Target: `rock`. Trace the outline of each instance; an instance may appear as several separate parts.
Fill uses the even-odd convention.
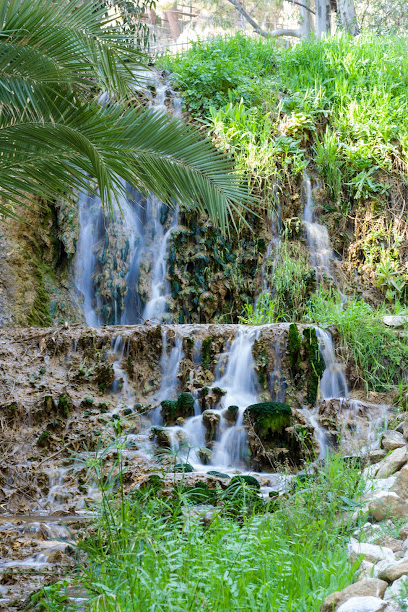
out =
[[[358,598],[369,596],[383,598],[385,591],[389,584],[383,580],[368,578],[348,586],[340,592],[335,592],[328,596],[325,600],[322,608],[322,612],[332,612],[333,608],[335,610],[345,602],[354,597],[360,597]]]
[[[161,402],[161,413],[165,426],[173,424],[181,417],[186,418],[194,415],[194,398],[191,393],[184,392],[179,395],[178,400],[165,400]]]
[[[408,465],[402,468],[397,474],[395,483],[390,490],[396,493],[403,499],[408,500]]]
[[[403,435],[406,440],[408,440],[408,416],[404,421],[402,425],[403,427]]]
[[[381,444],[382,448],[388,451],[393,450],[406,446],[406,441],[403,435],[397,431],[391,430],[387,430],[382,434]]]
[[[408,317],[403,315],[389,315],[383,317],[383,323],[388,326],[390,327],[401,328],[408,323]]]
[[[269,432],[276,433],[282,432],[282,430],[291,425],[292,419],[292,410],[287,404],[276,402],[263,402],[248,406],[244,414],[245,422],[252,425],[257,433],[262,439],[267,437]]]
[[[171,438],[170,433],[167,428],[158,426],[151,427],[151,433],[154,440],[160,447],[166,447],[171,448]]]
[[[358,570],[359,574],[358,575],[358,579],[359,581],[364,580],[368,578],[373,578],[374,574],[373,572],[374,564],[363,559],[360,565]]]
[[[408,525],[406,525],[400,529],[399,534],[399,535],[402,540],[406,540],[408,537]]]
[[[377,545],[365,543],[360,543],[352,538],[348,546],[348,554],[352,564],[359,558],[363,556],[365,560],[374,563],[384,560],[391,562],[395,560],[392,550],[386,547],[381,547]]]
[[[378,463],[387,456],[387,451],[384,449],[376,449],[371,451],[367,454],[365,458],[368,465],[372,465]]]
[[[353,597],[343,604],[337,609],[337,612],[384,612],[387,606],[387,603],[376,597],[368,596],[366,597]]]
[[[394,538],[394,537],[387,535],[383,536],[382,536],[375,541],[375,545],[376,544],[380,546],[384,546],[391,549],[394,553],[402,550],[402,544],[403,544],[402,540]]]
[[[368,504],[368,509],[370,513],[376,521],[381,521],[388,517],[399,518],[404,517],[408,517],[408,503],[402,499],[394,492],[383,491],[378,493],[374,499]]]
[[[378,575],[379,578],[388,582],[391,583],[400,578],[408,573],[408,559],[404,558],[392,564],[388,567],[381,571]]]
[[[206,433],[205,435],[207,443],[211,443],[215,439],[220,420],[220,414],[209,410],[205,410],[202,415],[202,420],[204,425],[206,429]]]
[[[407,581],[407,576],[405,575],[400,578],[394,581],[387,589],[383,598],[386,601],[394,603],[398,602],[400,595],[401,590],[405,590],[405,585]]]
[[[377,470],[376,475],[377,478],[386,478],[402,468],[406,464],[408,460],[408,452],[406,447],[402,447],[397,449],[392,452],[381,461]]]

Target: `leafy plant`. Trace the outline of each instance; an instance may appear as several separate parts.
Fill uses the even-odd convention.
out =
[[[57,3],[52,0],[6,0],[0,8],[0,54],[1,80],[0,145],[2,152],[0,175],[2,202],[7,199],[14,203],[21,203],[27,194],[52,200],[69,189],[96,190],[88,185],[87,176],[96,177],[100,197],[105,204],[111,205],[113,196],[124,191],[126,181],[143,193],[153,192],[164,202],[172,206],[178,201],[188,209],[205,211],[224,229],[233,211],[238,211],[238,202],[248,201],[247,189],[240,185],[240,179],[232,173],[231,162],[198,133],[188,128],[180,121],[143,109],[135,98],[134,88],[146,82],[146,59],[134,45],[128,45],[128,33],[115,24],[115,15],[107,17],[105,2],[73,0]],[[13,205],[1,203],[0,210],[7,215],[14,215]],[[99,101],[101,91],[106,93],[108,102],[102,105]]]
[[[326,292],[320,292],[313,297],[310,304],[308,315],[308,319],[324,327],[335,325],[338,330],[343,343],[346,359],[351,357],[355,362],[361,381],[365,383],[368,389],[382,391],[389,389],[398,384],[404,372],[408,372],[408,348],[403,339],[396,336],[394,332],[381,321],[386,311],[374,310],[364,301],[350,298],[344,302],[339,295]]]

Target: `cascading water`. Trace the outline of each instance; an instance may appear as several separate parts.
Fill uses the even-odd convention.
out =
[[[324,275],[331,277],[330,264],[333,258],[333,253],[327,228],[324,226],[315,222],[314,203],[312,186],[310,178],[306,172],[304,174],[303,187],[304,205],[303,220],[306,230],[307,239],[312,265],[316,272],[317,281],[321,281]]]
[[[332,338],[329,332],[320,328],[316,328],[316,332],[319,344],[320,351],[325,363],[325,369],[320,384],[320,395],[322,399],[340,398],[344,398],[348,396],[348,387],[344,372],[344,365],[336,360],[334,350]]]
[[[206,464],[202,460],[202,450],[206,444],[205,436],[206,430],[197,397],[195,404],[195,415],[187,419],[182,427],[173,426],[168,428],[174,446],[181,446],[181,454],[188,455],[188,461],[194,466],[197,471],[205,471],[217,469],[248,469],[248,448],[247,435],[243,423],[244,411],[248,406],[257,402],[259,392],[254,360],[252,353],[253,344],[260,334],[260,328],[240,326],[237,331],[227,354],[221,356],[218,373],[212,387],[222,389],[223,395],[217,407],[212,408],[210,412],[219,420],[216,437],[210,458],[205,454]],[[170,374],[162,385],[159,395],[169,397],[169,391],[174,391],[174,382],[177,378],[176,365],[178,358],[180,361],[180,349],[175,346],[167,359],[167,370]],[[238,406],[235,423],[231,425],[227,421],[225,414],[229,406]],[[221,362],[226,358],[225,372],[221,373],[222,369]],[[157,412],[155,417],[157,423]]]
[[[154,196],[144,197],[130,185],[125,185],[128,195],[115,204],[112,216],[104,215],[100,199],[94,195],[81,195],[79,199],[79,213],[80,231],[75,266],[75,282],[79,293],[82,297],[85,320],[89,325],[116,324],[138,324],[151,317],[160,322],[168,318],[167,311],[170,288],[166,280],[166,262],[169,238],[178,221],[178,214],[171,211]],[[168,85],[156,83],[156,95],[149,106],[156,112],[167,112],[166,99]],[[173,116],[181,116],[181,100],[170,95],[169,103]]]

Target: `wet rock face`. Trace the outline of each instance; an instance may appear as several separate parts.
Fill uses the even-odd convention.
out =
[[[251,468],[257,471],[276,469],[281,465],[298,463],[302,453],[300,441],[296,433],[296,429],[292,426],[294,422],[294,415],[291,408],[286,404],[275,402],[262,402],[248,407],[244,413],[244,424],[247,431],[249,447],[251,455]]]
[[[172,308],[173,320],[182,323],[205,323],[219,320],[224,314],[231,321],[231,313],[235,313],[234,318],[243,311],[245,303],[254,301],[261,285],[261,267],[265,256],[268,224],[255,217],[250,220],[252,229],[243,228],[239,235],[233,231],[227,239],[211,222],[192,214],[183,214],[179,226],[172,233],[169,244],[168,272],[172,293]]]
[[[78,233],[77,199],[73,195],[70,200],[62,201],[49,206],[41,205],[34,201],[26,202],[26,206],[17,207],[16,212],[25,222],[0,218],[0,323],[2,327],[46,326],[58,321],[80,322],[84,320],[82,310],[78,302],[70,262],[75,251],[75,245]]]
[[[62,439],[69,447],[66,454],[83,447],[94,448],[98,433],[114,413],[137,415],[162,405],[164,425],[178,425],[194,413],[194,397],[200,413],[207,411],[205,419],[208,449],[217,437],[218,421],[211,413],[220,403],[226,391],[214,385],[215,377],[221,378],[226,368],[225,355],[238,329],[235,325],[199,325],[167,326],[142,325],[134,326],[90,328],[84,327],[12,330],[0,332],[0,386],[2,415],[7,435],[21,437],[22,446],[15,452],[23,464],[29,455],[40,459],[61,449]],[[264,448],[283,448],[285,457],[289,454],[291,463],[299,460],[298,448],[292,443],[296,438],[295,423],[307,428],[295,411],[306,403],[308,372],[312,367],[304,358],[301,344],[300,377],[292,372],[288,344],[289,324],[277,324],[260,327],[258,337],[252,348],[260,398],[272,403],[276,396],[275,384],[278,377],[287,403],[294,410],[294,422],[263,429],[258,421],[257,428],[265,446],[257,445],[255,437],[250,440],[253,466],[270,465],[269,459],[263,458]],[[163,358],[169,359],[179,338],[182,342],[180,361],[174,379],[177,387],[171,397],[159,397],[162,380]],[[227,427],[236,424],[238,406],[227,406],[224,416]],[[167,444],[164,433],[156,432],[157,442],[162,445]],[[116,353],[114,348],[120,335],[122,352]]]

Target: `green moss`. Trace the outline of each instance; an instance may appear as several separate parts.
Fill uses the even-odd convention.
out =
[[[130,408],[125,408],[123,413],[124,413],[125,416],[131,415],[133,412],[134,411]]]
[[[214,476],[220,478],[226,479],[230,479],[230,476],[227,474],[222,473],[217,471],[209,471],[207,474],[210,476]]]
[[[245,484],[255,489],[260,489],[260,484],[257,479],[252,476],[248,475],[235,475],[231,480],[231,482],[229,486],[230,487],[234,486],[234,488],[239,484]]]
[[[83,403],[85,406],[89,406],[93,405],[94,401],[93,398],[89,397],[85,397],[83,401]]]
[[[308,372],[307,390],[306,401],[313,406],[316,402],[319,384],[321,378],[325,369],[325,364],[320,352],[317,336],[315,328],[310,327],[305,329],[303,333],[305,349],[310,366]]]
[[[206,370],[210,367],[212,359],[212,346],[213,338],[209,337],[204,340],[202,344],[202,348],[201,361],[203,369]]]
[[[266,438],[269,432],[275,433],[279,433],[285,428],[291,425],[292,419],[292,410],[287,404],[276,402],[263,402],[248,406],[245,412],[247,413],[256,431],[261,438]]]
[[[166,426],[175,422],[180,417],[185,418],[194,414],[194,399],[191,393],[184,392],[179,395],[178,400],[165,400],[161,402],[161,412],[163,419],[163,421]]]
[[[48,444],[48,440],[50,435],[50,433],[48,430],[44,430],[40,435],[37,441],[38,446],[43,447],[44,447]]]
[[[51,306],[50,302],[49,295],[44,285],[44,281],[41,274],[38,278],[38,284],[36,293],[31,311],[27,318],[28,325],[34,327],[47,327],[52,325],[52,319],[50,311]]]
[[[176,464],[173,469],[173,472],[177,472],[188,473],[194,472],[194,469],[192,465],[187,463],[183,464],[179,463],[180,464]]]
[[[299,376],[301,371],[301,361],[300,354],[302,343],[302,338],[299,332],[295,323],[291,323],[289,327],[288,342],[287,346],[289,355],[289,360],[292,376],[295,378]]]
[[[58,406],[63,417],[63,418],[67,419],[69,415],[69,410],[71,406],[71,401],[68,396],[64,395],[63,395],[59,398],[58,402]]]

